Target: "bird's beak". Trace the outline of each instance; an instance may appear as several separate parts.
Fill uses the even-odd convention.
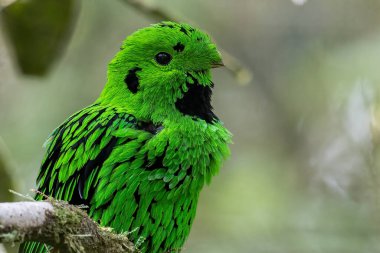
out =
[[[219,62],[213,63],[211,64],[211,68],[216,68],[225,66],[223,62],[221,61]]]

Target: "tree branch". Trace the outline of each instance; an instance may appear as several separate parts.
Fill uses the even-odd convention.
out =
[[[108,252],[112,253],[127,252],[127,253],[138,252],[135,246],[130,242],[125,234],[117,234],[112,232],[111,229],[101,227],[96,223],[82,210],[65,202],[50,199],[46,201],[6,203],[0,203],[0,243],[7,243],[29,241],[36,241],[47,244],[52,246],[60,252],[67,252],[71,253],[78,252],[83,252],[99,253]]]
[[[0,11],[11,4],[17,1],[18,0],[0,0]],[[0,252],[1,253],[1,250]]]
[[[1,243],[0,245],[0,253],[6,253],[6,251],[3,245]]]

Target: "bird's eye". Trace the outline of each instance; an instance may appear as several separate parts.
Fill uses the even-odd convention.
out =
[[[172,58],[173,57],[169,54],[165,52],[162,52],[158,53],[155,57],[156,62],[161,65],[168,65]]]

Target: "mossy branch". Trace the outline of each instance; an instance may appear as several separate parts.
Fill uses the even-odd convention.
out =
[[[54,247],[54,252],[83,253],[81,252],[102,253],[107,252],[111,253],[128,252],[126,253],[139,252],[133,244],[128,239],[126,234],[117,234],[111,231],[111,229],[101,227],[96,223],[81,209],[66,202],[49,199],[45,201],[29,202],[0,203],[0,243],[8,243],[30,241],[36,241],[50,245]]]

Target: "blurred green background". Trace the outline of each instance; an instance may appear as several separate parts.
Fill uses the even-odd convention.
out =
[[[240,60],[253,74],[253,80],[247,85],[239,85],[236,79],[225,69],[213,70],[215,85],[213,103],[216,113],[234,135],[231,156],[211,185],[202,192],[196,220],[183,252],[236,252],[291,253],[380,252],[380,56],[380,1],[376,0],[292,0],[179,0],[144,1],[160,8],[209,32],[214,38],[219,46]],[[0,159],[6,160],[6,168],[14,183],[12,188],[22,193],[29,193],[29,189],[35,188],[35,180],[44,151],[42,145],[49,133],[71,114],[94,101],[106,83],[106,65],[118,50],[123,39],[135,30],[155,22],[151,17],[132,8],[124,1],[81,0],[67,12],[71,19],[63,19],[63,36],[47,35],[38,41],[47,47],[52,37],[61,42],[57,48],[49,51],[46,62],[51,62],[48,70],[40,71],[37,76],[24,75],[20,70],[20,58],[25,66],[39,59],[40,52],[27,52],[26,56],[18,55],[6,24],[10,19],[2,19],[0,38],[0,132],[3,154]],[[3,198],[6,191],[0,187]],[[0,180],[0,185],[6,189],[5,184]],[[53,20],[60,15],[50,15]]]

